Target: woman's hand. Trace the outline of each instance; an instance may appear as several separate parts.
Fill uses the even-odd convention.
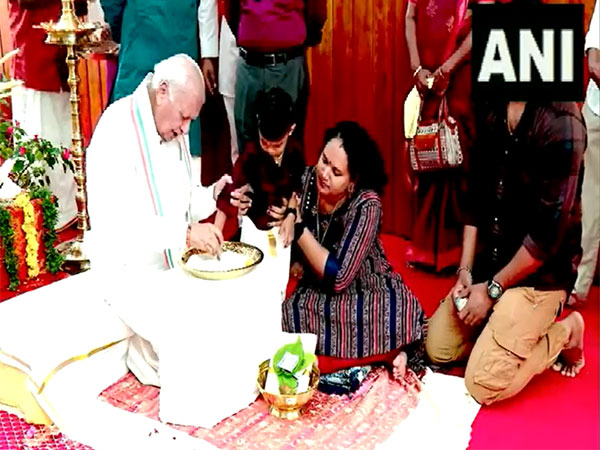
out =
[[[279,230],[279,234],[282,239],[284,247],[287,248],[292,242],[294,238],[294,215],[288,214],[282,222]]]
[[[450,77],[450,70],[446,64],[442,64],[433,74],[434,79],[432,89],[438,96],[444,95],[449,85]]]
[[[417,73],[415,76],[415,85],[421,96],[425,95],[429,89],[427,82],[427,79],[433,75],[429,70],[422,68]]]

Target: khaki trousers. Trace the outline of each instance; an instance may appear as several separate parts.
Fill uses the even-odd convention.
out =
[[[566,298],[566,291],[539,291],[532,288],[522,287],[507,290],[494,307],[491,315],[483,327],[474,328],[465,325],[458,317],[456,309],[450,295],[444,299],[430,320],[426,344],[426,349],[429,357],[436,364],[446,363],[468,359],[465,377],[466,388],[480,404],[486,405],[513,396],[522,390],[535,375],[541,373],[552,365],[567,342],[569,338],[567,329],[560,323],[553,322]]]

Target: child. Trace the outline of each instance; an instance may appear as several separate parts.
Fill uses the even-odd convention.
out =
[[[247,214],[259,230],[270,230],[273,219],[269,214],[269,207],[282,207],[287,199],[286,214],[280,226],[279,233],[284,247],[288,247],[293,238],[297,201],[295,194],[300,194],[301,178],[305,168],[305,162],[300,144],[290,136],[295,128],[293,103],[291,97],[281,88],[275,87],[266,92],[262,91],[257,98],[258,135],[256,141],[247,143],[233,167],[233,182],[222,191],[217,201],[218,211],[215,220],[215,225],[222,230],[227,217],[237,217],[237,209],[230,204],[231,191],[249,183],[253,191],[252,198],[252,205]]]

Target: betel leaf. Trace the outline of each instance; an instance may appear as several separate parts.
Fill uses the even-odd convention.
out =
[[[298,383],[298,374],[302,372],[307,368],[311,368],[316,359],[315,355],[311,353],[305,353],[303,347],[300,337],[297,338],[296,342],[284,345],[276,352],[273,358],[273,367],[278,379],[281,394],[296,394]],[[291,371],[285,370],[278,366],[287,353],[298,357],[295,367]]]

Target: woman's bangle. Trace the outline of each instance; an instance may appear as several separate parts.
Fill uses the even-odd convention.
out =
[[[468,275],[468,282],[471,284],[473,284],[473,280],[471,268],[468,266],[461,266],[457,269],[456,274],[459,275],[462,270],[466,271]]]
[[[471,274],[472,269],[468,266],[461,266],[457,268],[456,274],[459,275],[462,270],[464,270]]]
[[[419,65],[416,70],[415,70],[413,74],[413,78],[417,76],[418,73],[422,70],[422,66],[420,65]]]

